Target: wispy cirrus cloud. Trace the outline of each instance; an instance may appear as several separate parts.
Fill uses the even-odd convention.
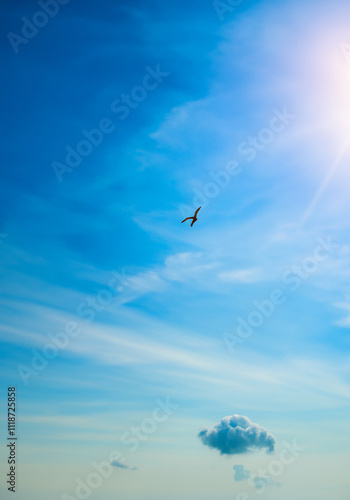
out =
[[[342,327],[349,328],[350,328],[350,296],[346,296],[345,301],[341,302],[338,302],[334,304],[337,308],[347,311],[348,314],[344,317],[343,318],[336,321],[335,324]]]
[[[246,269],[227,271],[218,274],[220,279],[225,282],[231,282],[250,283],[259,281],[263,278],[262,272],[260,268],[253,268],[249,269]]]

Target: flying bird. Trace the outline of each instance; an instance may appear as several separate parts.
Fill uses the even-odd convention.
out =
[[[197,220],[197,215],[201,207],[201,205],[195,212],[193,217],[188,217],[184,219],[181,223],[185,222],[186,220],[193,219],[191,224],[191,228],[193,225]]]

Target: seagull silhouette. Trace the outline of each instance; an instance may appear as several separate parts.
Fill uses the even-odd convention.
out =
[[[191,224],[191,228],[193,225],[197,220],[197,215],[201,207],[201,205],[195,212],[193,217],[188,217],[184,219],[181,223],[185,222],[186,220],[193,219]]]

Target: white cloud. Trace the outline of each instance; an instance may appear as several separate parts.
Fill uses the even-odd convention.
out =
[[[210,430],[206,429],[201,430],[198,435],[204,445],[218,449],[221,454],[231,455],[236,454],[243,454],[258,450],[266,449],[266,453],[273,453],[275,446],[275,437],[263,427],[250,421],[248,417],[241,415],[235,414],[230,416],[225,417]]]
[[[346,301],[344,302],[338,302],[334,304],[337,307],[344,310],[349,312],[349,314],[343,318],[336,321],[335,324],[342,327],[346,327],[346,328],[350,327],[350,297],[346,295]]]
[[[249,283],[259,281],[262,279],[262,274],[261,269],[257,268],[252,268],[250,269],[246,269],[227,271],[223,272],[219,274],[219,278],[223,281],[228,282],[234,282]]]

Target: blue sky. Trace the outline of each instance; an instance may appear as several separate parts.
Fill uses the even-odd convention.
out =
[[[75,488],[95,470],[92,463],[111,462],[110,453],[116,450],[125,460],[87,496],[104,500],[193,499],[348,500],[349,416],[350,239],[349,235],[350,85],[350,8],[346,1],[326,2],[275,1],[207,2],[192,0],[172,2],[68,1],[48,16],[37,14],[47,2],[2,1],[1,50],[3,61],[2,181],[0,185],[1,321],[1,427],[6,432],[6,387],[17,386],[18,500],[80,498]],[[237,413],[274,435],[275,449],[273,455],[257,450],[224,456],[200,442],[198,433]],[[264,489],[234,478],[235,467],[264,477],[263,468],[270,474]],[[294,439],[303,450],[271,480],[271,472]],[[1,444],[1,476],[7,475],[7,449]],[[202,205],[195,226],[180,222]],[[131,428],[140,427],[149,431],[136,439]],[[1,498],[11,498],[6,485],[0,484]],[[76,167],[66,164],[68,151],[75,157]],[[42,23],[29,37],[32,19]],[[93,130],[96,146],[85,142]],[[54,339],[63,346],[50,351]]]

